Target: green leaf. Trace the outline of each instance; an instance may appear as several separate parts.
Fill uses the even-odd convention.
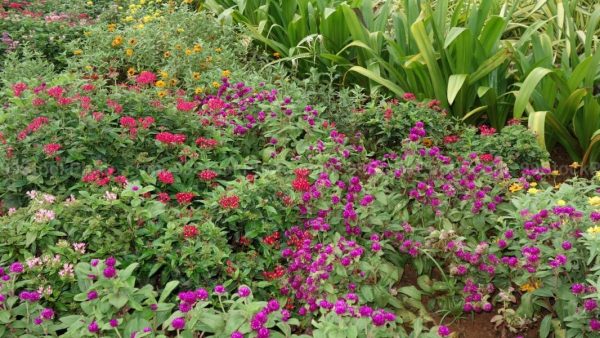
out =
[[[160,304],[161,303],[165,302],[165,301],[172,291],[178,286],[179,282],[180,281],[171,281],[166,284],[164,289],[163,290],[159,299]]]
[[[522,84],[520,89],[515,95],[516,99],[513,114],[514,118],[521,118],[526,106],[529,102],[529,100],[539,82],[547,75],[554,71],[546,68],[537,67],[530,73]]]
[[[421,300],[421,291],[420,291],[414,286],[406,286],[405,287],[401,287],[398,291],[412,298],[417,300]]]
[[[448,98],[448,102],[451,106],[456,96],[464,84],[468,77],[468,75],[466,74],[454,74],[452,75],[451,75],[448,81],[448,88],[447,92]]]
[[[391,91],[398,96],[403,96],[404,92],[401,88],[392,82],[387,80],[373,72],[360,66],[352,66],[347,72],[356,72],[376,82],[385,87]]]
[[[540,338],[544,338],[548,337],[552,327],[552,316],[550,315],[546,315],[540,324],[539,335]]]

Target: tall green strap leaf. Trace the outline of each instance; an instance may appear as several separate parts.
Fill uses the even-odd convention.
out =
[[[385,87],[391,91],[399,97],[403,95],[404,91],[394,83],[390,81],[385,79],[379,75],[372,71],[360,66],[354,66],[349,69],[349,72],[356,72]]]
[[[599,129],[595,131],[595,132],[592,136],[591,141],[590,139],[590,144],[586,150],[582,162],[582,169],[589,163],[591,159],[593,159],[592,155],[596,145],[600,142],[600,129]]]
[[[529,100],[536,87],[543,78],[547,75],[553,72],[551,69],[541,67],[537,67],[527,77],[521,86],[520,90],[515,94],[516,99],[513,114],[514,118],[521,118],[526,106],[529,102]]]
[[[530,114],[528,120],[528,125],[529,129],[535,133],[537,142],[542,149],[546,149],[545,136],[545,122],[547,111],[537,111]]]
[[[448,102],[451,106],[454,101],[456,97],[456,96],[465,83],[469,75],[465,74],[454,74],[452,75],[451,75],[448,81],[448,87],[447,92],[448,98]]]
[[[418,47],[430,73],[435,94],[436,94],[436,98],[442,101],[444,106],[448,107],[447,97],[445,92],[447,85],[436,59],[431,41],[428,36],[423,19],[420,19],[411,26],[411,30]]]

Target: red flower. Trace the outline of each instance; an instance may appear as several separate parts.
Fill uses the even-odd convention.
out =
[[[170,172],[166,170],[163,170],[157,173],[157,178],[161,183],[166,184],[173,184],[174,182],[174,175]]]
[[[253,174],[248,174],[247,173],[246,178],[250,183],[254,183],[255,177]]]
[[[120,119],[120,121],[121,127],[126,128],[134,128],[137,126],[137,122],[136,121],[133,117],[125,116]]]
[[[61,145],[60,144],[52,143],[50,144],[48,144],[44,145],[43,150],[46,155],[51,156],[61,149]]]
[[[43,117],[38,117],[34,118],[30,124],[23,130],[18,133],[17,138],[20,141],[24,139],[30,134],[31,134],[40,129],[44,125],[49,123],[49,119],[46,117],[41,116]]]
[[[195,196],[195,194],[190,192],[179,192],[181,193],[177,193],[176,196],[175,196],[179,204],[186,204],[191,203],[192,200]]]
[[[199,137],[195,142],[197,146],[198,146],[203,149],[210,149],[214,148],[218,145],[218,141],[214,139],[207,139],[203,137]]]
[[[393,110],[391,108],[387,108],[384,113],[384,119],[388,121],[391,120],[391,119],[393,115]]]
[[[488,126],[487,125],[483,125],[479,127],[480,132],[482,136],[489,136],[493,135],[496,131],[496,129]]]
[[[20,82],[18,83],[16,83],[12,86],[13,94],[16,97],[20,97],[24,91],[28,88],[26,83]]]
[[[485,162],[489,162],[493,161],[494,157],[492,154],[486,153],[488,154],[481,154],[479,157],[481,161]]]
[[[445,144],[450,144],[455,143],[459,141],[459,137],[456,135],[447,135],[449,136],[445,136],[444,139],[443,138]]]
[[[310,173],[309,169],[303,168],[298,168],[294,170],[296,177],[305,177],[309,175]]]
[[[511,126],[517,125],[521,125],[521,121],[520,120],[516,118],[513,118],[511,119],[506,123]]]
[[[183,134],[173,134],[169,132],[160,132],[162,133],[158,133],[155,137],[156,140],[162,143],[169,144],[182,144],[186,141],[186,136]]]
[[[285,271],[286,270],[282,267],[284,266],[279,265],[272,271],[267,271],[263,272],[263,275],[265,279],[270,280],[274,280],[280,278],[284,275]]]
[[[169,202],[170,201],[170,197],[168,193],[162,192],[160,193],[158,193],[157,196],[158,201],[165,204]]]
[[[402,98],[407,101],[412,101],[416,99],[416,98],[415,94],[411,93],[407,93],[409,92],[405,93],[404,93]]]
[[[280,235],[278,231],[277,231],[272,234],[267,236],[263,239],[263,242],[268,245],[272,246],[274,245],[279,241]]]
[[[197,236],[199,232],[198,231],[197,227],[193,225],[184,225],[183,228],[183,234],[184,238],[193,238]]]
[[[292,186],[295,191],[305,192],[309,190],[310,188],[310,184],[308,180],[304,177],[298,177],[292,182]]]
[[[194,102],[186,101],[182,99],[179,99],[178,98],[176,107],[178,111],[188,112],[192,110],[196,107],[196,103]]]
[[[232,196],[223,196],[219,201],[220,206],[225,209],[234,209],[238,207],[239,205],[239,198],[236,194]]]
[[[136,81],[139,84],[150,84],[155,82],[156,80],[156,75],[151,72],[147,71],[143,71],[137,76]]]
[[[198,173],[197,177],[198,176],[200,180],[207,182],[211,181],[217,177],[218,175],[217,173],[209,169],[207,169]]]

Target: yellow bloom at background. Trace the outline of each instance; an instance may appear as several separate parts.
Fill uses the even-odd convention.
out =
[[[523,186],[521,184],[517,183],[513,183],[509,188],[509,191],[513,193],[517,192],[523,189]]]
[[[157,93],[158,97],[162,98],[162,97],[166,96],[167,92],[163,90],[161,91],[160,91]]]
[[[129,48],[127,50],[126,48],[125,54],[129,57],[131,57],[132,56],[134,52],[133,49]]]
[[[127,72],[129,76],[133,76],[135,73],[135,69],[132,67],[130,67]]]
[[[167,52],[164,52],[163,56],[166,58],[168,58],[172,55],[171,54],[169,51],[165,51]]]
[[[162,79],[163,78],[167,78],[169,77],[169,73],[165,71],[160,71],[159,73]]]
[[[219,88],[220,86],[220,85],[217,81],[213,81],[215,82],[212,82],[212,86],[215,88]]]
[[[116,29],[117,25],[113,23],[110,24],[109,23],[107,28],[109,32],[114,32]]]
[[[75,55],[80,55],[84,52],[82,50],[78,49],[79,50],[74,50],[73,53]]]
[[[557,203],[558,206],[562,206],[566,205],[566,201],[565,201],[561,199],[562,200],[558,200]]]
[[[199,44],[195,44],[193,48],[193,51],[196,52],[201,52],[202,50],[202,46]]]
[[[222,51],[222,49],[220,48],[215,48],[215,50],[217,53],[221,53]]]
[[[527,192],[530,194],[535,194],[539,192],[539,190],[535,188],[531,187],[533,188],[529,188]]]
[[[600,234],[600,226],[593,226],[595,227],[591,227],[586,230],[587,233],[596,235],[599,234]]]
[[[185,52],[186,55],[189,56],[192,54],[192,50],[188,49],[186,49]]]
[[[120,35],[118,36],[117,36],[113,39],[112,44],[113,47],[117,47],[121,45],[123,41],[123,39]]]
[[[198,72],[193,72],[192,75],[193,79],[196,80],[200,80],[201,76],[202,75]]]
[[[160,80],[159,80],[155,82],[155,86],[159,88],[161,88],[165,87],[166,83],[164,81]]]
[[[536,290],[541,287],[541,282],[538,280],[533,280],[535,281],[530,281],[522,285],[521,284],[520,290],[523,292],[531,292]]]
[[[198,94],[196,95],[203,93],[204,89],[203,91],[203,88],[199,87],[197,87],[194,92],[196,93],[194,94]]]
[[[223,70],[222,72],[222,76],[225,77],[229,77],[231,74],[232,73],[228,70]]]
[[[595,196],[588,199],[588,202],[591,206],[598,207],[600,206],[600,196]]]

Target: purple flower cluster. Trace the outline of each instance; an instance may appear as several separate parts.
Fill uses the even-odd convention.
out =
[[[186,313],[190,311],[198,301],[205,301],[208,299],[209,295],[207,290],[203,288],[200,288],[194,291],[183,291],[178,294],[178,299],[180,300],[179,309],[181,312]]]

